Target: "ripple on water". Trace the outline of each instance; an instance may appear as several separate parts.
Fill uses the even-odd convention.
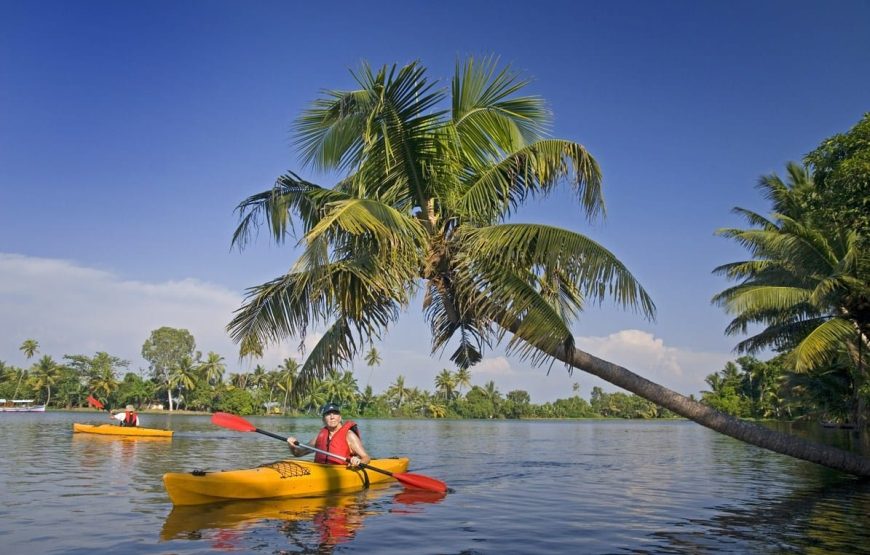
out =
[[[99,422],[91,414],[47,413],[34,419],[0,419],[0,465],[0,476],[5,486],[0,512],[0,542],[4,553],[213,553],[219,551],[247,553],[339,552],[440,554],[445,553],[859,553],[870,543],[870,485],[721,437],[691,423],[602,421],[554,422],[363,421],[366,444],[375,454],[410,456],[409,471],[444,479],[455,492],[434,500],[411,498],[395,483],[306,512],[294,507],[271,514],[268,509],[175,512],[160,481],[163,472],[250,467],[287,457],[286,445],[257,434],[237,434],[215,428],[206,416],[151,417],[153,426],[175,430],[172,441],[126,441],[71,433],[72,421]],[[256,418],[253,424],[285,435],[312,436],[319,426],[317,419]]]

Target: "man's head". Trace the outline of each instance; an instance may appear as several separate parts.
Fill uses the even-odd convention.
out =
[[[339,405],[331,402],[324,405],[323,406],[320,411],[321,416],[324,418],[330,414],[335,414],[340,415],[341,413]]]

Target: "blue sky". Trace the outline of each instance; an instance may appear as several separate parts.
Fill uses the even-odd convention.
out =
[[[412,2],[321,3],[206,1],[0,1],[0,361],[25,366],[20,342],[33,337],[53,358],[104,351],[129,360],[133,369],[146,367],[138,352],[152,329],[165,325],[190,329],[203,352],[215,351],[226,357],[230,372],[249,369],[223,331],[247,288],[283,273],[295,258],[293,250],[263,241],[241,253],[229,249],[238,201],[267,187],[287,169],[327,186],[331,179],[299,166],[289,132],[294,117],[326,88],[352,88],[351,70],[365,60],[375,66],[420,60],[445,87],[457,59],[494,55],[534,81],[528,91],[544,96],[554,113],[553,135],[583,143],[603,167],[607,219],[590,225],[565,193],[530,203],[514,220],[544,221],[585,233],[614,252],[650,292],[659,310],[655,323],[607,305],[589,310],[574,329],[580,347],[688,395],[704,389],[704,376],[721,369],[739,338],[723,336],[729,318],[709,300],[729,284],[710,270],[746,255],[739,247],[713,235],[717,228],[743,224],[729,212],[735,206],[768,212],[754,185],[762,174],[779,173],[831,135],[850,129],[870,107],[870,4],[864,1],[810,2]],[[411,385],[433,390],[434,375],[451,364],[447,356],[432,355],[419,307],[414,306],[379,348],[384,362],[372,372],[361,362],[353,365],[360,383],[381,391],[401,373]],[[571,395],[577,381],[585,398],[593,385],[615,389],[580,372],[568,377],[561,365],[538,370],[495,349],[472,373],[474,384],[494,379],[502,392],[525,388],[536,403]],[[270,349],[262,363],[269,369],[288,356],[300,358],[295,341]]]

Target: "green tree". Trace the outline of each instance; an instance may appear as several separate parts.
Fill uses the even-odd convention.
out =
[[[525,390],[512,390],[506,394],[504,414],[509,418],[519,418],[530,415],[530,408],[531,402],[530,395]]]
[[[449,401],[453,400],[456,390],[456,378],[454,374],[445,368],[436,376],[435,381],[436,391],[441,395],[444,400]]]
[[[289,400],[294,393],[294,385],[299,369],[299,364],[293,359],[288,357],[284,361],[278,368],[279,374],[278,386],[280,390],[284,392],[283,408],[282,413],[286,414]]]
[[[701,397],[703,402],[725,413],[740,417],[750,416],[750,404],[742,393],[744,388],[744,378],[736,364],[729,361],[723,370],[717,373],[708,375],[705,381],[710,387],[710,391],[701,391]]]
[[[170,402],[170,411],[172,411],[172,389],[178,388],[179,405],[184,399],[185,395],[184,391],[191,391],[195,389],[196,383],[198,376],[198,366],[190,356],[183,355],[176,365],[170,368],[168,379],[168,390]]]
[[[220,394],[216,400],[214,408],[217,411],[232,413],[242,415],[251,415],[256,413],[256,402],[253,396],[249,391],[238,388],[234,388],[225,391]]]
[[[92,357],[81,355],[65,355],[66,365],[75,370],[81,382],[89,393],[93,394],[107,402],[116,391],[119,385],[117,377],[119,371],[129,366],[129,361],[111,355],[106,352],[98,352]]]
[[[195,348],[195,340],[188,330],[168,327],[163,327],[152,331],[150,336],[142,346],[142,357],[150,363],[150,369],[153,379],[158,383],[162,384],[166,390],[168,397],[169,410],[173,411],[173,405],[171,375],[172,370],[178,367],[184,357],[192,358]]]
[[[127,372],[120,383],[116,394],[119,405],[132,404],[139,407],[146,405],[154,396],[156,392],[156,386],[154,382],[144,379],[139,375],[133,372]]]
[[[862,426],[865,413],[861,389],[866,384],[870,339],[870,252],[863,248],[856,232],[822,224],[808,202],[814,191],[813,180],[806,170],[792,163],[788,167],[790,179],[785,183],[775,175],[762,177],[758,185],[765,196],[773,201],[773,215],[770,219],[749,210],[734,208],[751,224],[749,229],[730,228],[720,229],[717,233],[738,242],[750,251],[752,259],[723,265],[713,271],[739,283],[716,295],[713,301],[735,316],[725,331],[731,335],[748,333],[750,326],[761,326],[761,331],[738,343],[737,351],[752,354],[768,348],[788,354],[786,362],[801,373],[830,365],[844,355],[851,361],[854,385],[854,420]]]
[[[209,385],[216,386],[222,382],[226,367],[223,357],[217,353],[213,352],[209,352],[205,361],[199,366],[199,370],[202,376]]]
[[[371,346],[371,349],[367,352],[365,356],[365,360],[366,364],[370,367],[370,373],[366,383],[367,387],[370,382],[375,366],[379,366],[382,362],[381,356],[377,349]]]
[[[540,97],[519,96],[526,83],[509,69],[500,70],[494,60],[470,61],[456,66],[448,111],[438,106],[446,96],[430,84],[420,63],[374,71],[366,65],[356,74],[357,90],[326,92],[296,123],[297,141],[305,162],[317,169],[346,173],[332,188],[320,187],[291,172],[279,178],[271,189],[245,199],[239,206],[240,221],[232,243],[242,249],[265,221],[275,240],[283,243],[299,219],[302,253],[288,273],[254,288],[227,328],[236,342],[264,344],[304,336],[317,324],[326,328],[300,371],[300,381],[318,378],[333,368],[351,363],[372,337],[380,337],[411,303],[413,291],[422,290],[424,311],[431,330],[433,353],[452,343],[458,346],[449,358],[461,369],[481,361],[484,349],[509,333],[508,351],[539,365],[556,360],[590,373],[715,430],[772,450],[857,473],[870,475],[870,460],[824,447],[735,419],[576,348],[570,328],[585,306],[612,298],[619,304],[653,318],[655,310],[652,300],[623,264],[605,248],[579,233],[546,225],[504,222],[528,199],[548,194],[565,181],[572,186],[584,214],[591,219],[604,212],[599,166],[580,143],[545,136],[550,114]]]
[[[385,395],[390,401],[392,405],[396,410],[400,410],[407,401],[411,390],[405,386],[405,378],[403,375],[399,375],[393,383],[388,388],[385,393]]]
[[[865,248],[870,247],[870,165],[870,112],[867,112],[855,126],[846,133],[838,134],[822,142],[820,146],[805,157],[805,161],[813,170],[817,194],[813,197],[812,202],[822,221],[831,222],[835,227],[853,230],[861,236]]]
[[[455,378],[457,389],[457,393],[460,397],[462,394],[462,388],[471,388],[471,373],[469,369],[461,367],[457,369],[455,374]]]
[[[46,406],[50,405],[51,395],[51,387],[57,383],[61,375],[61,366],[56,363],[51,356],[45,354],[34,366],[30,378],[32,386],[36,391],[46,388]]]
[[[26,339],[19,348],[25,355],[27,360],[30,360],[39,350],[39,344],[37,340],[31,339]]]
[[[38,340],[30,339],[26,339],[19,348],[25,355],[27,360],[30,360],[38,352],[39,346]],[[18,379],[15,390],[13,394],[13,398],[17,398],[22,379],[28,374],[25,371],[18,374]]]

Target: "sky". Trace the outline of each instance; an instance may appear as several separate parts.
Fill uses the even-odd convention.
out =
[[[129,361],[131,371],[148,371],[140,349],[152,330],[165,326],[190,330],[200,351],[224,355],[228,372],[250,371],[257,362],[271,370],[287,357],[305,360],[296,339],[271,347],[260,361],[241,360],[225,329],[249,288],[286,272],[298,254],[292,244],[274,245],[265,236],[242,252],[229,249],[240,200],[269,188],[277,177],[290,170],[326,187],[336,179],[300,165],[290,129],[295,117],[326,89],[352,89],[352,71],[365,61],[374,66],[420,61],[440,87],[447,87],[457,61],[491,55],[533,81],[526,91],[544,97],[553,113],[552,135],[583,144],[601,165],[607,218],[590,224],[566,191],[527,204],[511,221],[543,221],[585,234],[612,251],[651,294],[658,310],[654,322],[608,303],[588,309],[573,328],[580,348],[686,395],[702,392],[705,378],[739,356],[733,349],[742,337],[724,335],[729,318],[710,298],[731,284],[712,269],[747,257],[739,246],[714,234],[718,228],[745,225],[730,210],[737,206],[768,214],[769,205],[755,187],[761,175],[784,174],[787,161],[799,161],[826,138],[849,130],[870,108],[870,3],[865,1],[595,2],[573,1],[384,1],[324,3],[275,1],[0,1],[0,361],[23,367],[30,365],[19,348],[25,339],[37,339],[41,355],[108,353]],[[361,388],[370,385],[379,394],[401,374],[408,385],[434,391],[434,375],[451,366],[450,351],[433,353],[418,299],[384,339],[375,343],[383,363],[370,369],[361,359],[351,365]],[[574,383],[586,399],[594,386],[618,392],[617,388],[577,370],[570,376],[561,364],[536,368],[496,347],[471,371],[473,385],[493,380],[502,394],[522,388],[536,404],[572,396]]]

